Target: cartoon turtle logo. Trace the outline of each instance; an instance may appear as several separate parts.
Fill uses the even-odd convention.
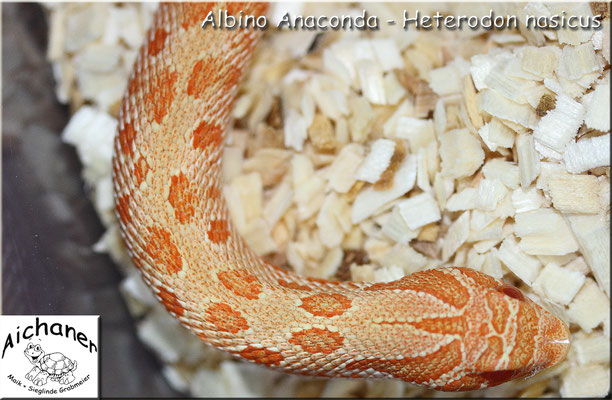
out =
[[[46,355],[39,344],[29,343],[24,351],[25,357],[35,366],[25,377],[37,386],[42,386],[46,384],[49,378],[53,381],[56,381],[63,385],[67,385],[76,380],[72,373],[77,367],[77,362],[71,360],[61,353],[58,352],[47,354]]]

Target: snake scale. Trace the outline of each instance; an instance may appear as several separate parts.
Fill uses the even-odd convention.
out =
[[[328,281],[297,276],[267,262],[251,251],[230,223],[220,184],[220,167],[225,130],[238,85],[260,34],[254,30],[201,29],[201,23],[210,10],[227,9],[229,14],[262,15],[268,10],[265,3],[175,3],[161,4],[135,64],[121,108],[113,159],[113,178],[116,209],[122,235],[130,255],[148,285],[170,313],[204,341],[239,358],[291,373],[325,377],[394,378],[444,391],[470,390],[493,386],[515,378],[528,377],[563,360],[570,344],[567,324],[523,296],[518,289],[471,269],[454,267],[421,271],[388,283],[361,283]]]

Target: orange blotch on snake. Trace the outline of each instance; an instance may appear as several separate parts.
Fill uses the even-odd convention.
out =
[[[496,332],[501,334],[505,331],[508,321],[510,314],[510,310],[508,306],[505,302],[498,299],[499,295],[493,291],[490,291],[485,294],[485,299],[488,307],[492,314],[491,320],[492,325]]]
[[[144,157],[140,156],[134,164],[134,168],[133,172],[135,181],[139,187],[145,180],[147,174],[150,169],[149,166]]]
[[[133,126],[133,122],[125,122],[120,126],[118,134],[121,151],[125,156],[132,157],[134,153],[133,150],[133,143],[136,137],[136,131]]]
[[[247,348],[238,353],[240,356],[248,360],[251,360],[259,364],[263,364],[267,366],[278,366],[284,359],[281,353],[277,351],[273,351],[265,348],[257,348],[252,346],[248,346]]]
[[[223,332],[228,332],[234,334],[240,331],[248,329],[249,327],[247,322],[238,311],[234,310],[228,305],[225,303],[213,303],[207,308],[205,320],[215,325],[216,329]]]
[[[131,221],[131,216],[129,213],[129,200],[131,196],[127,195],[117,197],[117,202],[116,206],[117,212],[122,223],[125,225],[129,224]]]
[[[443,272],[440,268],[418,272],[395,281],[384,283],[376,283],[364,290],[411,290],[417,292],[424,292],[439,299],[444,302],[457,308],[460,308],[466,305],[470,297],[468,290],[454,277],[451,274]],[[444,290],[440,290],[443,285]]]
[[[432,333],[447,335],[457,334],[462,336],[467,330],[467,324],[463,316],[457,316],[454,317],[427,318],[417,322],[410,322],[409,324],[420,330]]]
[[[333,332],[326,329],[314,328],[298,332],[292,334],[292,336],[289,340],[290,343],[301,346],[304,351],[311,353],[317,353],[330,354],[342,346],[344,339],[338,332]]]
[[[146,95],[145,101],[147,106],[152,112],[153,120],[159,124],[160,124],[168,112],[176,93],[175,87],[178,77],[177,71],[169,71],[168,69],[164,69],[159,72],[150,76],[151,81],[149,82],[150,89]]]
[[[204,90],[215,80],[214,77],[218,75],[218,71],[212,57],[209,56],[195,63],[189,78],[187,85],[187,94],[199,98],[204,95]]]
[[[155,32],[153,37],[149,40],[148,45],[148,51],[150,56],[154,57],[164,48],[164,44],[166,39],[169,34],[166,30],[162,28],[158,28]]]
[[[283,280],[284,279],[278,279],[278,284],[283,287],[290,289],[308,291],[312,290],[311,289],[311,288],[305,285],[301,285],[295,282]]]
[[[172,242],[170,233],[166,230],[160,227],[150,227],[149,229],[150,235],[146,245],[146,252],[153,260],[155,265],[163,265],[169,274],[173,274],[179,272],[182,268],[182,258],[175,244]]]
[[[199,29],[203,20],[206,16],[213,8],[216,4],[212,2],[203,2],[201,3],[195,2],[193,3],[185,4],[181,4],[182,12],[178,14],[181,16],[181,20],[180,25],[186,30],[193,26],[197,26]]]
[[[171,177],[171,181],[168,200],[174,209],[175,218],[182,224],[188,223],[195,212],[194,204],[198,202],[192,186],[186,176],[183,172],[179,172],[178,174]]]
[[[237,295],[252,300],[258,298],[262,290],[262,286],[259,282],[256,276],[249,273],[244,269],[233,269],[235,270],[217,272],[217,276],[223,285]]]
[[[220,244],[225,242],[229,236],[228,224],[226,220],[214,220],[210,222],[210,228],[207,232],[207,235],[210,241],[216,244]]]
[[[504,349],[504,345],[503,341],[500,337],[496,336],[492,336],[487,339],[488,345],[486,349],[479,358],[476,363],[477,370],[484,371],[491,370],[491,367],[496,365],[503,355]]]
[[[499,286],[499,282],[493,278],[485,274],[476,271],[469,268],[457,268],[462,274],[471,278],[477,283],[485,287],[491,288],[495,288]]]
[[[219,125],[210,123],[206,121],[202,121],[195,129],[192,135],[193,139],[192,144],[195,149],[203,150],[212,145],[214,149],[222,144],[222,129]]]
[[[348,309],[351,307],[351,300],[345,296],[337,293],[321,293],[310,296],[301,299],[302,303],[299,307],[302,308],[315,316],[331,317],[343,314]]]
[[[172,312],[178,316],[182,316],[185,310],[179,302],[175,294],[169,291],[163,287],[159,287],[159,291],[158,296],[160,297],[161,301],[168,311]]]
[[[354,370],[365,371],[371,368],[376,371],[390,374],[394,377],[419,384],[427,383],[430,379],[436,379],[460,365],[462,361],[462,351],[459,339],[439,348],[436,352],[423,356],[409,357],[399,360],[365,359],[351,362],[346,365],[346,370]]]
[[[219,199],[221,195],[221,191],[218,187],[214,186],[210,186],[205,189],[205,198],[213,200]]]
[[[516,319],[517,332],[516,337],[522,339],[516,342],[514,347],[509,357],[518,365],[527,365],[534,355],[535,337],[538,331],[538,320],[533,309],[522,304],[520,304]]]

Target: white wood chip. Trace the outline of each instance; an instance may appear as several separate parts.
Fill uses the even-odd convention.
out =
[[[605,291],[608,296],[610,295],[610,224],[608,219],[598,215],[576,215],[566,215],[565,217],[580,247],[580,249],[601,288]]]
[[[520,188],[515,189],[512,194],[512,203],[515,210],[517,214],[538,209],[545,203],[545,198],[541,194],[539,190],[535,187],[529,187],[527,190]]]
[[[418,236],[419,231],[410,229],[406,223],[399,210],[397,204],[392,210],[388,217],[382,225],[382,229],[383,233],[396,242],[405,245]]]
[[[390,265],[392,266],[378,268],[374,272],[374,282],[389,282],[394,281],[401,278],[405,275],[403,270],[399,267],[394,265]]]
[[[515,214],[515,234],[522,239],[518,246],[526,253],[533,255],[564,255],[578,250],[578,245],[571,230],[563,218],[558,212],[551,208],[544,208]]]
[[[479,140],[466,129],[449,131],[441,136],[440,140],[440,155],[442,162],[442,174],[447,177],[458,178],[472,175],[482,164],[484,160],[484,152],[480,144]]]
[[[575,173],[585,172],[589,169],[601,166],[610,166],[610,133],[600,136],[582,139],[575,142],[570,142],[567,146],[563,158],[565,164],[568,172]]]
[[[405,96],[407,92],[398,80],[394,73],[386,73],[383,79],[383,83],[385,92],[385,97],[387,100],[387,104],[391,105],[395,105]]]
[[[524,93],[527,89],[536,85],[535,82],[523,79],[514,78],[507,75],[504,70],[504,61],[490,71],[485,80],[486,87],[497,92],[507,99],[519,104],[523,104],[527,103]]]
[[[425,146],[435,139],[433,121],[432,119],[422,119],[405,116],[399,116],[396,121],[395,129],[393,132],[393,137],[403,139],[407,139],[410,145],[410,149],[415,152],[420,148]]]
[[[487,146],[491,151],[496,151],[498,147],[505,148],[510,148],[514,145],[515,133],[509,128],[500,122],[497,118],[494,118],[477,131]]]
[[[276,242],[273,240],[269,226],[263,218],[256,218],[248,223],[242,235],[249,247],[258,255],[264,255],[273,252],[277,250]]]
[[[263,192],[263,186],[260,174],[255,172],[244,175],[240,175],[232,181],[231,186],[237,190],[240,196],[240,202],[244,213],[244,217],[247,224],[252,220],[261,216],[262,214]]]
[[[331,165],[329,175],[329,184],[332,189],[339,193],[344,193],[348,192],[355,182],[357,171],[362,164],[364,151],[363,146],[355,143],[351,143],[343,147]]]
[[[510,235],[502,242],[497,254],[500,261],[521,280],[530,287],[538,275],[541,265],[537,259],[524,253],[517,244],[514,236]]]
[[[229,146],[225,148],[223,153],[222,170],[222,177],[224,182],[230,182],[241,173],[242,168],[243,156],[243,152],[241,148]]]
[[[486,89],[479,92],[478,96],[479,100],[480,108],[491,115],[520,125],[527,128],[534,129],[537,123],[537,116],[532,108],[526,104],[519,104],[510,100],[494,90]]]
[[[482,268],[482,272],[492,276],[497,279],[501,279],[503,276],[502,266],[499,259],[497,249],[493,248],[485,254],[485,261]],[[497,244],[497,241],[494,242]]]
[[[577,358],[580,364],[584,365],[592,363],[598,363],[605,364],[610,362],[610,340],[602,332],[596,331],[589,334],[583,334],[577,335],[572,341],[572,346],[577,356]]]
[[[558,71],[559,75],[570,80],[576,80],[587,74],[600,70],[601,66],[597,57],[591,41],[577,46],[563,46],[562,55],[559,60]]]
[[[564,375],[560,391],[561,397],[584,398],[604,397],[609,393],[610,387],[610,368],[595,364],[590,364],[585,366],[578,366],[568,369]]]
[[[565,213],[580,213],[595,214],[601,211],[600,192],[600,188],[599,183],[596,177],[592,175],[576,175],[564,173],[562,174],[556,174],[551,177],[548,183],[549,193],[555,208]]]
[[[321,262],[317,264],[317,268],[314,272],[308,273],[309,276],[321,279],[330,279],[337,271],[342,262],[343,256],[343,252],[341,248],[337,247],[329,250],[326,254]]]
[[[609,317],[610,309],[610,299],[600,289],[598,285],[590,278],[587,279],[583,286],[569,306],[567,314],[571,321],[579,325],[582,329],[588,333],[593,329],[600,325],[605,319]]]
[[[372,39],[370,42],[376,56],[377,61],[381,66],[384,72],[392,71],[394,69],[400,69],[404,67],[404,61],[394,40],[388,39]]]
[[[496,57],[486,54],[476,54],[471,59],[470,71],[474,85],[478,91],[486,88],[485,79],[486,77],[496,64],[497,64]],[[513,56],[510,53],[507,54],[511,57]]]
[[[449,260],[450,258],[468,238],[470,230],[470,212],[466,211],[450,225],[442,243],[442,260],[445,261]]]
[[[344,237],[344,232],[336,218],[334,212],[338,205],[338,196],[332,191],[325,199],[316,219],[316,225],[319,229],[319,236],[322,244],[331,249],[340,245]]]
[[[562,154],[565,150],[565,146],[575,137],[584,119],[584,106],[565,95],[558,95],[556,101],[556,105],[555,109],[548,112],[540,121],[535,129],[533,134],[535,139],[542,144],[555,151]]]
[[[480,216],[484,215],[475,210],[472,214],[471,225],[471,231],[468,240],[469,242],[491,240],[498,242],[501,241],[503,233],[503,228],[505,221],[501,218],[493,220],[492,222],[483,226]]]
[[[353,263],[350,267],[351,276],[351,280],[355,282],[370,282],[374,281],[374,272],[375,266],[372,264],[357,265]]]
[[[361,89],[365,98],[369,100],[373,104],[377,104],[382,105],[387,103],[383,78],[383,72],[379,65],[372,61],[367,61],[363,60],[357,68]]]
[[[570,303],[576,295],[584,283],[586,279],[585,275],[579,272],[564,268],[555,263],[550,263],[545,266],[538,276],[532,286],[535,291],[550,300],[561,305],[566,305]]]
[[[474,55],[471,59],[470,72],[475,86],[478,91],[488,88],[487,87],[485,80],[488,75],[493,69],[497,65],[502,62],[508,62],[514,58],[514,55],[509,51],[506,50],[502,51],[498,51],[491,54],[480,54]]]
[[[293,191],[290,184],[286,181],[284,181],[278,186],[277,186],[269,200],[266,203],[263,210],[263,216],[265,220],[271,228],[274,227],[291,205],[293,201]]]
[[[522,188],[527,188],[531,183],[540,173],[540,163],[539,156],[535,149],[534,138],[532,135],[521,134],[517,136],[516,144],[516,148],[518,159],[520,181]]]
[[[397,279],[403,276],[423,269],[427,265],[428,259],[420,253],[415,250],[410,246],[398,244],[390,249],[383,257],[380,264],[387,267],[393,267],[391,266],[399,267],[402,273]]]
[[[604,132],[610,131],[610,87],[609,80],[605,80],[607,82],[598,84],[594,91],[584,96],[582,102],[586,109],[585,122],[588,127]],[[588,104],[586,102],[588,96]]]
[[[294,148],[298,151],[302,150],[304,141],[307,137],[307,123],[299,112],[293,109],[289,109],[285,115],[284,128],[284,142],[285,146]]]
[[[422,193],[402,201],[397,204],[400,214],[410,229],[415,230],[432,222],[438,221],[441,217],[440,210],[436,201],[430,193]]]
[[[463,89],[463,76],[469,73],[469,65],[465,60],[458,58],[451,63],[445,66],[430,71],[429,78],[429,85],[436,94],[442,96],[462,93]]]
[[[556,46],[535,47],[531,46],[523,49],[520,54],[521,66],[524,70],[541,78],[552,78],[557,66],[559,57],[561,53],[560,49]]]
[[[392,186],[389,190],[378,191],[371,187],[366,188],[358,194],[353,204],[352,213],[352,219],[353,223],[359,223],[376,212],[381,207],[395,199],[403,195],[413,188],[416,180],[416,156],[408,154],[405,158],[400,167],[395,173]]]
[[[459,192],[452,195],[447,201],[445,206],[446,210],[451,211],[469,210],[476,208],[476,203],[478,195],[478,190],[475,188],[468,187]]]
[[[500,180],[496,179],[485,178],[479,183],[476,201],[476,207],[482,210],[488,210],[490,211],[495,210],[499,202],[505,197],[508,192],[508,190],[504,184]]]
[[[90,106],[83,106],[74,114],[62,133],[62,141],[76,146],[77,152],[81,161],[84,164],[83,175],[87,182],[93,182],[106,176],[110,176],[111,170],[111,165],[110,161],[113,153],[113,145],[115,133],[117,129],[117,121],[107,113]]]
[[[486,162],[482,169],[483,175],[488,179],[495,179],[499,180],[510,189],[515,189],[519,187],[520,175],[518,166],[501,158],[494,158]]]
[[[357,171],[356,175],[356,179],[371,183],[375,183],[379,180],[382,173],[388,168],[395,149],[396,141],[385,139],[378,139],[372,143],[370,151]]]

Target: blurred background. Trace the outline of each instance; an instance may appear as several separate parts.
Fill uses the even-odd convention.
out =
[[[121,276],[108,255],[93,253],[92,246],[105,231],[84,191],[84,184],[80,176],[80,166],[74,148],[61,142],[60,135],[69,118],[69,108],[58,102],[54,93],[54,83],[51,66],[45,59],[48,27],[45,13],[40,5],[31,3],[2,3],[2,10],[2,299],[2,314],[66,314],[101,315],[101,349],[100,394],[104,397],[176,397],[182,395],[170,388],[161,374],[159,362],[137,338],[133,321],[119,292],[118,286]]]

